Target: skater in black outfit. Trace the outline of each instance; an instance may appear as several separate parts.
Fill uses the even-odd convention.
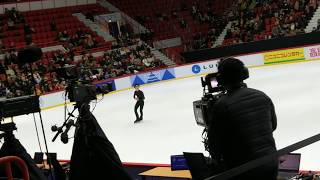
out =
[[[135,119],[134,123],[141,121],[143,118],[143,113],[144,101],[145,97],[143,92],[140,90],[139,89],[139,85],[135,85],[135,90],[133,98],[137,100],[137,101],[135,105],[135,109],[133,110],[135,110],[136,120]],[[140,106],[140,116],[139,118],[138,109]]]

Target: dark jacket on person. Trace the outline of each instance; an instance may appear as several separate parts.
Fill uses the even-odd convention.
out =
[[[246,87],[245,83],[240,83],[232,88],[215,103],[212,111],[213,115],[208,128],[208,139],[210,154],[214,160],[224,165],[225,170],[236,167],[256,158],[275,152],[276,150],[275,142],[273,136],[273,132],[277,126],[277,120],[273,104],[271,100],[267,95],[260,91]],[[264,166],[250,172],[251,176],[255,171],[259,174],[269,171],[274,172],[277,168],[277,162],[275,160]]]
[[[136,98],[137,96],[138,100],[139,101],[144,101],[145,97],[143,92],[140,90],[136,91],[134,93],[134,98]]]

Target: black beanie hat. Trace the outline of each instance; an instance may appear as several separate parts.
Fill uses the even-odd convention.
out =
[[[219,82],[221,85],[232,84],[241,82],[249,77],[248,69],[245,66],[243,62],[238,59],[234,58],[228,58],[221,60],[218,64],[218,71],[220,82]]]

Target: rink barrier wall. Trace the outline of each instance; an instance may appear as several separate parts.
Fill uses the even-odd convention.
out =
[[[22,12],[37,10],[49,9],[54,8],[58,8],[72,6],[84,5],[89,4],[94,4],[98,2],[95,0],[31,0],[26,2],[8,3],[0,3],[0,14],[4,14],[5,10],[5,8],[9,9],[13,8],[13,7]]]
[[[313,44],[319,44],[319,39],[320,31],[316,32],[306,33],[303,34],[292,36],[278,38],[274,38],[266,40],[263,40],[246,43],[241,43],[232,45],[206,49],[198,50],[182,53],[182,56],[185,62],[190,63],[194,63],[200,61],[213,59],[222,58],[228,56],[235,56],[261,53],[267,51],[277,51],[281,49],[287,49],[299,47],[305,47],[309,46]]]
[[[113,91],[106,95],[109,95],[130,89],[136,84],[145,85],[152,84],[156,84],[167,81],[174,80],[178,80],[191,77],[200,76],[217,71],[217,63],[219,59],[215,59],[206,61],[189,64],[167,68],[149,71],[112,79],[95,83],[98,86],[105,83],[112,83]],[[235,56],[237,58],[241,60],[248,67],[260,67],[272,65],[293,63],[309,61],[320,60],[320,44],[303,47],[299,47],[282,50],[266,52],[254,54]],[[42,109],[49,109],[54,108],[60,106],[64,104],[64,92],[60,91],[60,92],[51,93],[44,95],[40,97],[40,104]]]

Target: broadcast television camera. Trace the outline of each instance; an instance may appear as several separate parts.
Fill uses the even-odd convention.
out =
[[[97,98],[96,89],[95,85],[90,84],[90,81],[84,80],[81,79],[81,76],[86,72],[85,70],[75,66],[76,65],[67,65],[57,70],[57,72],[58,76],[63,78],[67,81],[66,93],[70,102],[75,102],[79,104],[85,103],[89,103],[92,100],[96,100]]]
[[[211,110],[216,101],[224,94],[225,94],[225,90],[222,86],[218,85],[217,78],[217,74],[219,73],[212,73],[207,75],[203,78],[202,76],[201,78],[201,82],[203,89],[203,97],[199,100],[193,102],[193,106],[195,118],[198,125],[205,127],[208,127],[209,121],[212,117],[212,113],[210,113]]]

